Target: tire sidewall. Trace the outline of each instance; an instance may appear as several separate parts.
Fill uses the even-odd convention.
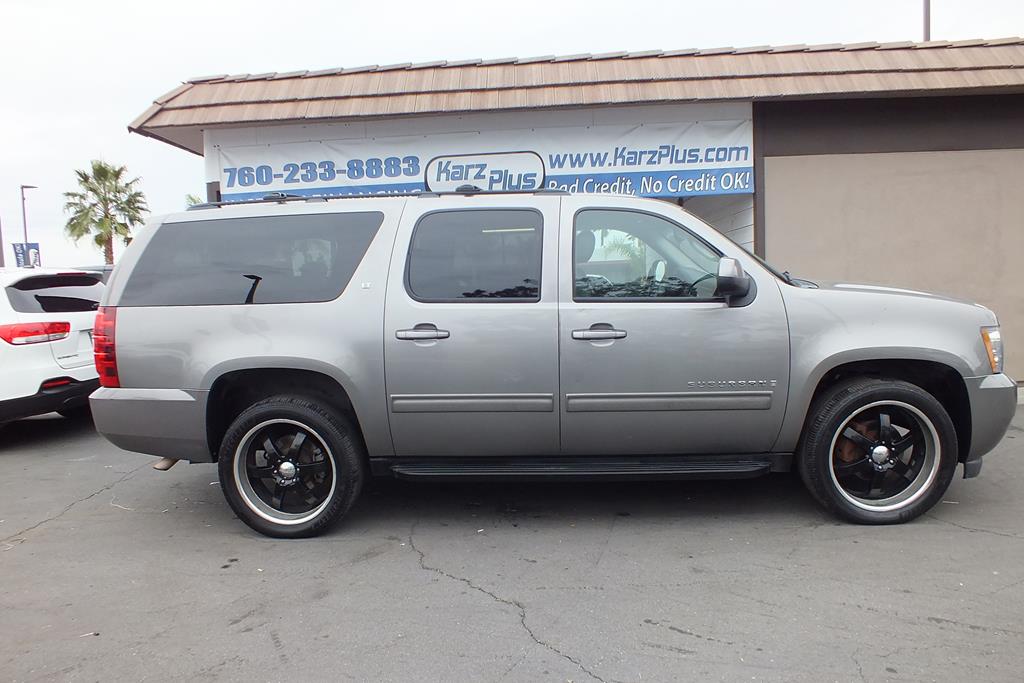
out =
[[[920,387],[899,380],[855,380],[836,387],[816,403],[801,451],[800,470],[806,484],[815,498],[833,512],[850,521],[868,524],[886,524],[906,522],[924,513],[941,500],[953,478],[958,461],[958,446],[955,428],[948,414],[939,402]],[[895,510],[883,511],[864,510],[845,498],[832,478],[830,466],[833,438],[848,418],[867,405],[881,401],[896,401],[908,404],[922,412],[935,427],[940,451],[938,467],[934,478],[922,495],[913,501]]]
[[[349,511],[360,493],[365,477],[365,468],[361,445],[347,419],[311,400],[296,396],[276,396],[259,402],[246,409],[233,421],[221,442],[218,459],[218,469],[221,488],[228,503],[237,516],[250,527],[263,534],[279,538],[299,538],[317,535]],[[255,427],[267,421],[279,419],[294,421],[314,432],[324,441],[333,466],[335,485],[330,498],[321,511],[313,518],[297,524],[276,523],[263,517],[250,508],[240,493],[237,478],[236,458],[245,456],[237,451],[245,436]]]

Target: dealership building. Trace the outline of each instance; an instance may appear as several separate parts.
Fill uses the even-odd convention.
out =
[[[190,80],[160,98],[128,128],[204,157],[208,199],[240,202],[275,192],[304,195],[374,194],[423,190],[430,160],[461,155],[531,152],[543,167],[545,186],[579,192],[611,192],[650,196],[678,203],[772,264],[805,279],[853,281],[932,291],[977,301],[997,311],[1003,326],[1009,374],[1024,379],[1024,291],[1017,268],[1024,255],[1024,39],[734,48],[436,62],[292,72],[211,76]],[[522,173],[464,179],[484,189],[530,188]],[[450,174],[452,169],[434,164],[432,172]]]

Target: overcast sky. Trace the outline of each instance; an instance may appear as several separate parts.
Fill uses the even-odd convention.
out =
[[[63,236],[62,193],[75,188],[74,169],[87,167],[92,158],[124,165],[139,178],[154,214],[182,210],[187,193],[203,194],[204,182],[201,158],[163,143],[127,133],[127,124],[146,109],[154,99],[190,77],[220,73],[250,73],[435,60],[656,49],[737,47],[772,44],[921,40],[921,0],[729,0],[608,0],[484,3],[479,0],[354,2],[337,0],[295,3],[219,0],[176,0],[172,2],[43,0],[4,0],[0,37],[0,213],[6,262],[14,261],[10,243],[21,240],[22,229],[19,184],[38,185],[27,193],[29,240],[40,242],[44,266],[69,266],[102,262],[102,253],[84,242],[77,248]],[[1024,3],[1019,0],[932,0],[932,39],[998,38],[1024,35]]]

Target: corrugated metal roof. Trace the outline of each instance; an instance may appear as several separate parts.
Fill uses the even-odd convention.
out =
[[[772,47],[695,49],[481,60],[477,59],[259,74],[222,75],[194,78],[159,98],[128,129],[201,153],[201,127],[306,122],[313,120],[545,108],[691,101],[918,95],[975,92],[1024,92],[1024,38],[989,40],[808,45]]]

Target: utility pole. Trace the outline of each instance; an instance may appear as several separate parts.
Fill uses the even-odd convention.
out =
[[[931,40],[930,15],[930,0],[923,0],[923,37],[925,43]]]
[[[25,199],[25,189],[37,189],[37,186],[27,185],[20,185],[21,195],[21,201],[23,224],[23,242],[27,243],[28,240]]]

